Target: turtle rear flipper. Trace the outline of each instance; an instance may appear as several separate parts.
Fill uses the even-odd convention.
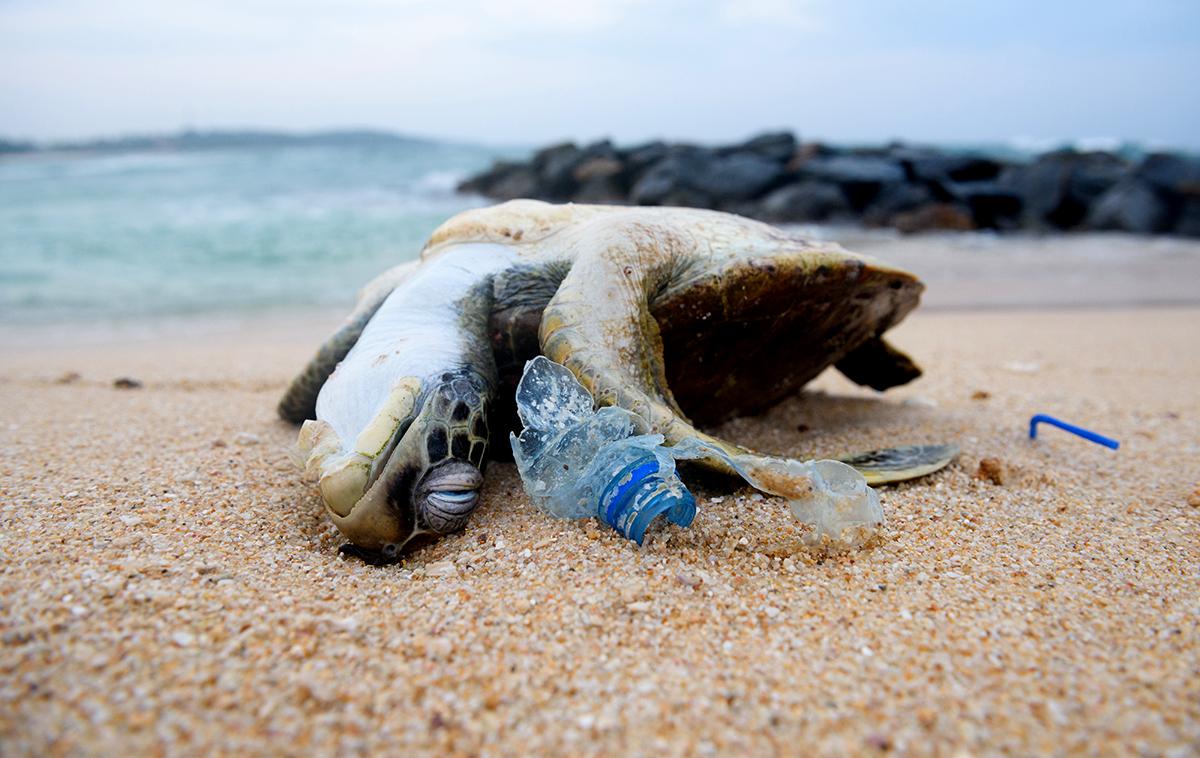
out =
[[[907,383],[921,376],[922,371],[909,356],[896,349],[879,336],[865,341],[834,364],[840,372],[855,383],[881,391]]]
[[[835,459],[851,466],[860,472],[870,485],[876,485],[904,481],[926,475],[942,469],[954,460],[960,452],[957,446],[950,444],[916,445],[863,452]]]

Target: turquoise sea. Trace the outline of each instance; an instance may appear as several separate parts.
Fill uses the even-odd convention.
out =
[[[260,146],[190,151],[107,153],[44,153],[0,158],[0,320],[10,325],[72,321],[124,321],[219,311],[347,305],[358,288],[384,268],[415,256],[427,235],[448,216],[485,200],[455,194],[457,180],[492,163],[501,150],[436,143],[398,143],[383,145]]]

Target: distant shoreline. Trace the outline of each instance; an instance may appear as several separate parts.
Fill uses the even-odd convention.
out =
[[[0,157],[24,153],[85,152],[110,152],[287,146],[420,145],[465,145],[494,148],[506,152],[521,149],[533,155],[536,143],[498,143],[402,133],[382,129],[346,127],[299,131],[265,128],[189,128],[164,132],[145,132],[64,139],[36,140],[0,134]],[[950,155],[970,154],[1011,161],[1032,160],[1042,155],[1065,151],[1084,153],[1110,153],[1133,160],[1153,152],[1200,156],[1200,146],[1188,147],[1155,143],[1149,144],[1112,138],[1050,139],[1015,138],[1004,140],[965,141],[941,141],[893,139],[874,141],[843,141],[822,138],[814,142],[847,150],[872,150],[894,145],[904,145],[913,149],[934,149]],[[702,148],[718,148],[717,143],[675,141],[670,144],[687,144]]]
[[[345,147],[354,146],[436,145],[456,144],[450,141],[403,135],[380,130],[358,129],[325,130],[310,132],[252,130],[184,130],[176,133],[144,134],[76,140],[51,141],[42,143],[22,140],[0,138],[0,155],[50,153],[93,153],[174,150],[183,151],[240,148],[337,146]]]

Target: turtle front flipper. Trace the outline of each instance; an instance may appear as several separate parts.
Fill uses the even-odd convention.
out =
[[[605,219],[575,228],[570,242],[577,250],[575,263],[544,310],[539,335],[543,354],[570,369],[601,405],[617,405],[638,414],[672,446],[688,440],[697,462],[714,470],[744,478],[760,490],[792,499],[805,498],[813,487],[807,469],[794,460],[757,453],[700,431],[681,412],[667,384],[659,326],[650,310],[653,296],[667,287],[680,262],[695,254],[699,243],[675,226],[653,224],[641,218],[629,221]],[[896,481],[934,471],[950,461],[941,455],[934,466],[891,466],[863,467],[869,481]],[[903,356],[878,339],[865,355]]]
[[[365,328],[394,289],[416,265],[415,261],[394,267],[375,278],[360,292],[355,308],[338,329],[321,346],[305,367],[292,381],[277,406],[277,412],[283,420],[298,424],[316,417],[316,402],[321,389],[329,377],[358,341]]]
[[[669,443],[692,436],[724,446],[723,442],[697,431],[679,409],[666,382],[660,329],[649,308],[650,293],[657,289],[668,272],[672,250],[686,244],[671,227],[604,219],[602,223],[588,223],[574,229],[575,262],[543,312],[539,332],[539,342],[544,356],[570,369],[600,405],[620,406],[641,416],[655,432],[662,433]],[[729,451],[740,452],[734,445]]]
[[[571,370],[600,405],[616,405],[638,414],[654,432],[662,434],[671,446],[690,439],[699,444],[691,456],[703,465],[727,474],[744,477],[761,490],[787,497],[805,497],[812,485],[795,461],[759,454],[700,431],[681,413],[666,383],[659,326],[650,311],[650,297],[667,283],[678,260],[693,253],[697,243],[674,226],[652,224],[641,218],[634,221],[605,220],[578,226],[571,242],[579,250],[574,264],[543,313],[539,334],[543,355]]]
[[[299,446],[310,472],[318,478],[321,495],[331,520],[352,543],[356,554],[368,553],[382,560],[391,560],[414,547],[463,527],[477,505],[489,435],[487,421],[498,378],[486,327],[492,306],[492,276],[512,263],[506,248],[492,245],[464,245],[430,258],[400,281],[372,315],[350,349],[324,383],[315,403],[315,417],[301,428]]]

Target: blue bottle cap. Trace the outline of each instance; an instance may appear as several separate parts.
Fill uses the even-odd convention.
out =
[[[665,513],[671,522],[684,527],[690,525],[695,515],[695,498],[681,483],[671,486],[658,475],[659,465],[657,459],[651,456],[632,462],[614,476],[601,494],[599,513],[604,521],[624,536],[641,544],[647,529],[656,517]]]

